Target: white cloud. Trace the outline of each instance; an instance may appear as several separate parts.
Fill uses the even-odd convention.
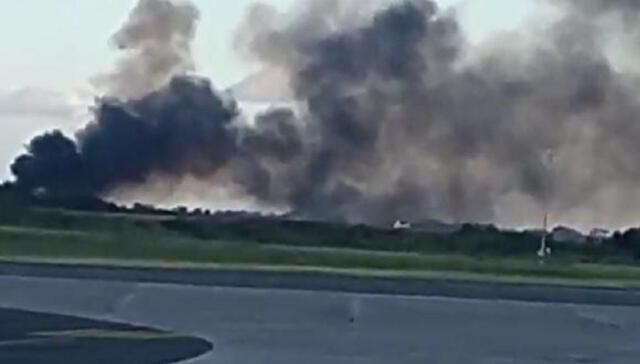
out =
[[[34,88],[23,88],[17,90],[6,92],[0,92],[0,116],[29,116],[62,118],[71,117],[74,113],[74,107],[70,98],[65,95],[49,90]]]

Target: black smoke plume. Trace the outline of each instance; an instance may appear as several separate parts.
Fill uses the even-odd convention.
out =
[[[229,124],[236,114],[235,106],[227,104],[213,92],[208,80],[186,77],[174,77],[168,85],[139,99],[127,101],[108,99],[100,100],[95,112],[95,120],[78,133],[75,142],[57,131],[46,133],[33,139],[28,146],[28,153],[17,158],[11,168],[19,183],[29,189],[42,188],[67,194],[76,191],[92,194],[100,194],[124,184],[142,184],[153,173],[160,173],[172,177],[188,174],[203,178],[227,163],[232,155],[237,153],[232,134],[228,129]]]
[[[118,92],[127,88],[128,79],[116,71],[110,99],[99,99],[94,120],[72,140],[54,132],[34,138],[25,154],[17,158],[12,167],[19,184],[34,188],[69,191],[82,190],[104,196],[116,188],[145,183],[152,175],[174,180],[190,176],[214,184],[223,176],[246,194],[268,205],[283,206],[307,217],[376,223],[400,218],[496,221],[507,224],[530,223],[547,210],[566,223],[618,225],[632,223],[640,196],[638,181],[640,177],[640,85],[637,73],[619,70],[609,52],[607,19],[613,14],[626,19],[639,12],[632,1],[555,1],[562,16],[535,35],[515,33],[479,46],[469,45],[453,13],[441,10],[433,1],[406,0],[369,12],[348,1],[307,1],[312,6],[290,14],[279,14],[262,6],[250,11],[251,24],[241,27],[238,48],[270,69],[286,74],[298,107],[267,110],[248,123],[240,123],[235,103],[215,91],[207,80],[186,75],[190,67],[168,67],[150,75],[149,91],[141,95]],[[142,39],[131,44],[126,64],[146,65],[156,60],[139,49],[169,47],[169,54],[187,54],[192,28],[179,20],[161,32],[140,32]],[[130,20],[134,24],[154,13],[146,8],[161,5],[170,14],[181,12],[168,0],[143,0]],[[196,12],[187,12],[187,24],[197,19]],[[154,25],[157,19],[140,23]]]

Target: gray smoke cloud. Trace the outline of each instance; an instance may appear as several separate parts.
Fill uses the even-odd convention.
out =
[[[173,77],[183,75],[194,70],[194,63],[191,52],[191,43],[195,35],[196,26],[200,16],[198,9],[191,3],[166,0],[140,0],[132,11],[124,24],[111,38],[111,44],[125,54],[111,73],[99,77],[95,82],[100,86],[106,88],[107,94],[121,98],[136,98],[155,90],[164,85]]]
[[[559,2],[563,2],[573,10],[579,9],[595,16],[599,16],[608,11],[624,13],[624,14],[637,17],[640,9],[640,4],[634,0],[562,0]]]
[[[453,12],[440,9],[433,0],[410,0],[374,7],[357,7],[353,1],[307,1],[295,11],[285,15],[263,6],[252,8],[237,38],[236,48],[253,60],[284,75],[299,107],[268,109],[248,123],[238,123],[236,108],[203,80],[171,71],[140,73],[141,78],[118,78],[118,100],[101,100],[95,119],[75,140],[76,148],[59,134],[47,134],[14,162],[14,174],[34,188],[62,173],[84,179],[70,184],[101,194],[128,184],[144,184],[152,174],[175,180],[189,176],[214,183],[223,180],[265,205],[282,206],[308,218],[344,220],[350,222],[384,223],[400,218],[414,221],[431,218],[459,221],[479,221],[515,225],[539,221],[544,211],[550,211],[555,221],[581,226],[600,225],[617,226],[634,224],[638,216],[634,208],[640,203],[640,142],[640,82],[637,74],[620,70],[611,59],[608,16],[636,12],[631,1],[563,1],[555,3],[563,15],[534,36],[513,34],[477,48],[468,42]],[[162,50],[159,54],[187,54],[197,12],[190,6],[164,1],[142,0],[121,32],[135,50],[137,34]],[[160,9],[171,9],[165,17],[179,19],[167,33],[154,31]],[[134,97],[125,88],[129,84],[132,90],[154,90]],[[130,64],[150,60],[135,56]],[[69,171],[66,160],[72,160],[75,170]],[[177,70],[189,62],[179,61]]]
[[[633,208],[640,199],[636,183],[638,175],[637,140],[640,130],[637,120],[639,108],[637,75],[618,72],[608,56],[605,18],[619,13],[627,19],[638,14],[640,6],[636,1],[575,1],[557,3],[564,15],[531,41],[514,35],[484,49],[473,49],[466,41],[454,16],[429,1],[405,1],[378,12],[364,24],[335,31],[336,2],[328,12],[300,11],[287,21],[271,22],[271,29],[245,27],[241,38],[245,53],[248,49],[269,68],[288,70],[291,87],[307,109],[300,117],[309,144],[294,178],[288,176],[281,182],[288,186],[299,182],[301,198],[292,197],[293,205],[321,216],[335,214],[353,221],[381,221],[399,217],[414,219],[433,217],[451,220],[502,221],[509,224],[535,221],[547,209],[557,218],[577,224],[630,224],[638,217]],[[257,18],[256,12],[270,13],[263,7],[252,10],[250,17]]]

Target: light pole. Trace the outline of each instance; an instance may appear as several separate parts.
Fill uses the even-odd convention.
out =
[[[541,260],[541,264],[545,263],[544,262],[544,258],[551,255],[551,248],[547,246],[548,215],[548,211],[545,211],[543,222],[543,229],[539,251],[538,249],[537,254]],[[546,197],[550,198],[552,194],[552,185],[551,187],[552,180],[551,176],[553,159],[553,151],[547,150],[546,157],[543,163],[547,170],[546,183],[548,196]],[[548,201],[545,201],[545,210],[548,210]]]
[[[546,213],[544,214],[543,223],[543,230],[542,234],[540,247],[537,253],[538,257],[542,259],[551,254],[551,249],[547,246],[546,242],[547,234],[548,214]]]

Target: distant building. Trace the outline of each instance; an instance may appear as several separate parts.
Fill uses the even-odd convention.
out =
[[[589,236],[589,240],[593,242],[598,244],[602,243],[605,239],[609,238],[611,234],[609,230],[604,229],[600,228],[594,228],[590,231]]]
[[[416,231],[433,233],[438,234],[452,234],[457,232],[461,230],[462,225],[458,224],[448,223],[433,219],[429,219],[418,222],[412,224],[412,229]]]
[[[400,230],[404,230],[411,229],[411,225],[410,223],[405,221],[397,220],[393,225],[393,229]]]
[[[552,230],[551,235],[552,240],[556,242],[563,243],[569,243],[582,244],[587,242],[587,238],[583,234],[576,230],[563,226],[558,226]]]
[[[48,194],[47,188],[39,187],[32,191],[32,195],[37,198],[42,198],[47,196]]]

